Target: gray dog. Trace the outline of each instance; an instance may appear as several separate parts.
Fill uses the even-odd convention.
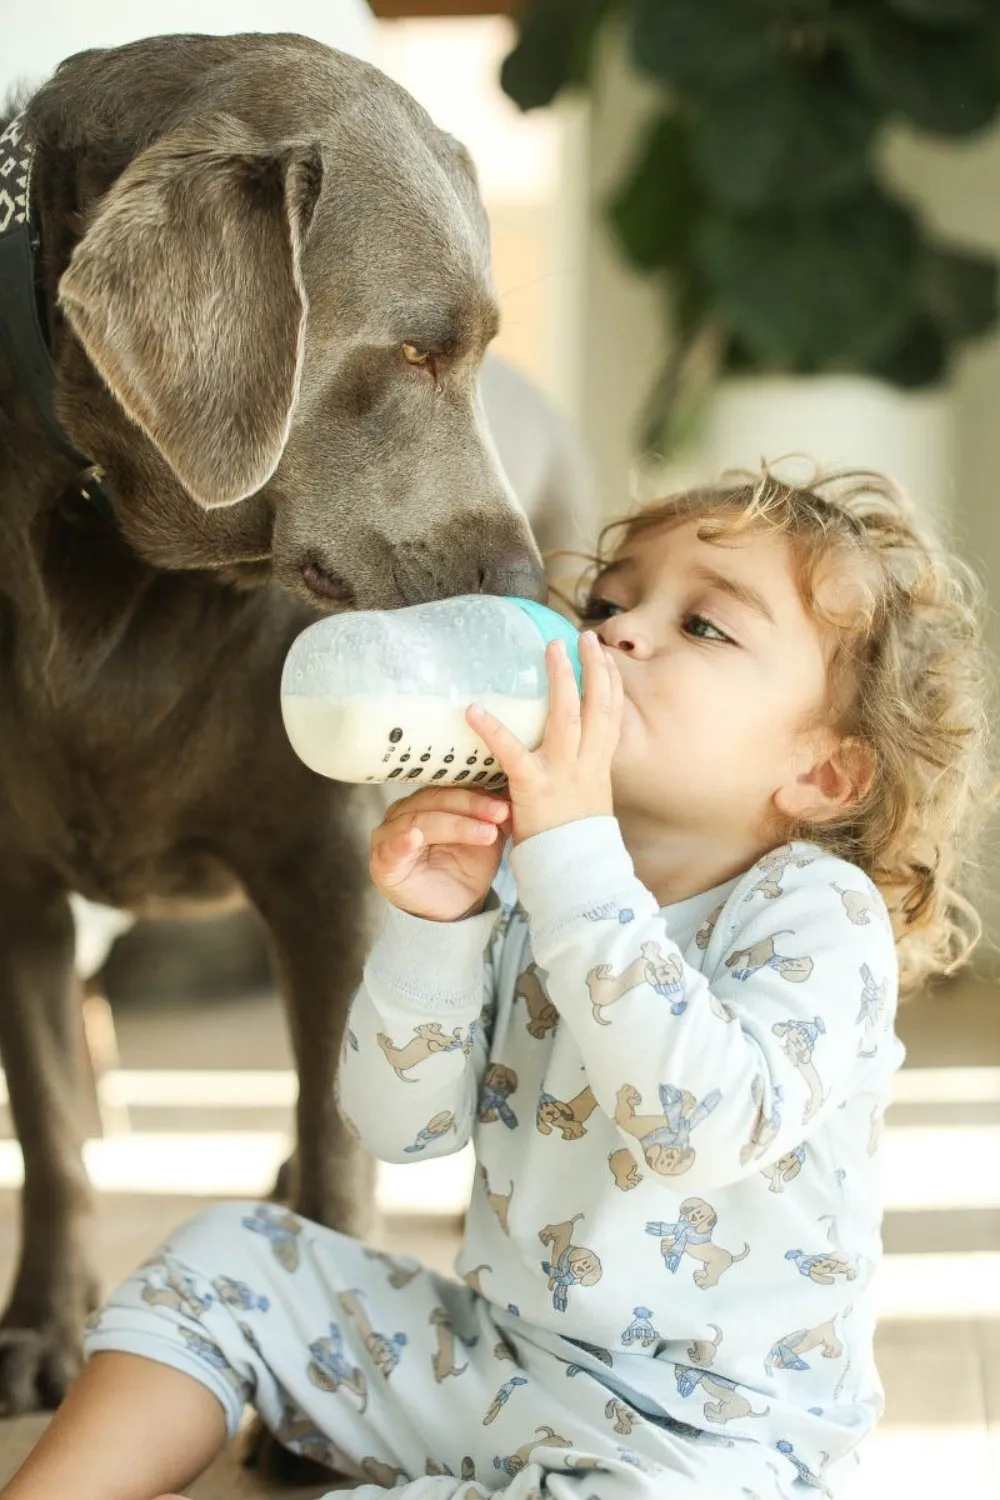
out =
[[[8,344],[0,354],[0,1047],[26,1170],[21,1261],[0,1331],[0,1412],[58,1402],[77,1367],[80,1324],[98,1294],[88,1250],[91,1210],[76,1103],[80,1029],[68,891],[139,913],[246,892],[270,928],[300,1076],[295,1204],[307,1216],[357,1232],[365,1212],[351,1143],[334,1109],[332,1083],[347,999],[358,981],[365,948],[365,853],[350,792],[307,772],[287,746],[277,705],[280,668],[291,638],[322,608],[386,608],[474,589],[545,597],[544,571],[526,522],[498,468],[476,391],[477,370],[497,324],[486,224],[469,158],[404,92],[369,66],[297,36],[166,37],[72,57],[0,132],[12,168],[0,193],[0,231],[28,220],[32,261],[23,287],[4,277],[6,331],[36,314],[55,369],[53,410],[45,412],[43,363]]]

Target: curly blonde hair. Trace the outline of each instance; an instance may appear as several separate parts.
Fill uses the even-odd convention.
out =
[[[966,961],[981,934],[980,919],[966,892],[976,838],[989,798],[986,748],[988,679],[980,621],[981,589],[972,571],[944,548],[887,478],[869,471],[844,471],[816,477],[806,488],[780,481],[767,469],[724,475],[718,483],[670,495],[606,523],[570,598],[554,591],[582,622],[593,581],[620,551],[648,532],[695,519],[701,539],[725,541],[751,528],[779,530],[791,543],[803,599],[815,619],[833,630],[828,713],[841,736],[861,747],[870,770],[857,801],[828,820],[790,829],[787,837],[807,838],[860,866],[874,882],[888,905],[896,936],[902,986],[910,990],[934,976],[952,973]]]

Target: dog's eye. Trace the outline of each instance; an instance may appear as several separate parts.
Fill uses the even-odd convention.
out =
[[[419,349],[416,345],[409,343],[403,343],[401,347],[402,354],[407,363],[421,367],[433,369],[434,362],[433,357],[428,351]]]

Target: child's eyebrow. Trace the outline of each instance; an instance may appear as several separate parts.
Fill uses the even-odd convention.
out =
[[[755,612],[769,624],[775,626],[776,622],[772,611],[764,597],[750,584],[737,581],[708,567],[700,567],[695,570],[699,577],[709,586],[727,595]]]

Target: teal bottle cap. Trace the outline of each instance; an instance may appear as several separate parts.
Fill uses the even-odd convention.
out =
[[[544,605],[532,600],[515,596],[506,596],[510,602],[521,608],[532,620],[546,644],[555,639],[564,641],[576,678],[578,689],[582,694],[582,666],[579,654],[579,631],[564,616]]]

